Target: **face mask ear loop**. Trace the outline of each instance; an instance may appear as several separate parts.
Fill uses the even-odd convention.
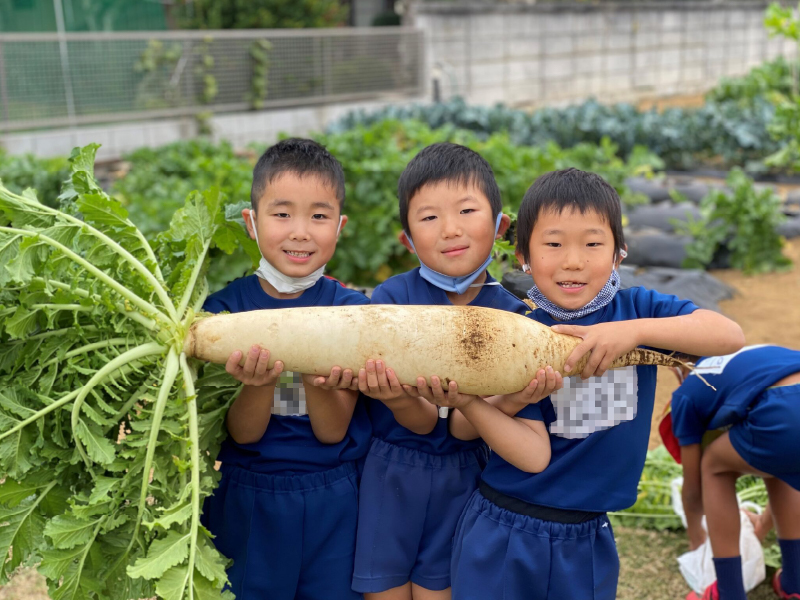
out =
[[[343,215],[340,215],[339,224],[337,230],[337,241],[341,233],[343,220]]]
[[[255,239],[259,248],[259,252],[261,253],[260,247],[260,243],[258,239],[257,229],[255,221],[253,216],[255,212],[254,209],[250,209],[249,215],[251,223],[255,237]]]

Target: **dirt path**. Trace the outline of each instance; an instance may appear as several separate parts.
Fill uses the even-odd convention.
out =
[[[738,271],[728,270],[714,271],[713,275],[738,290],[734,298],[719,304],[725,314],[739,323],[745,332],[748,344],[772,343],[800,349],[800,239],[786,245],[785,254],[794,261],[794,268],[789,272],[747,276]],[[650,440],[651,449],[661,443],[657,428],[663,410],[677,386],[677,380],[667,368],[659,368],[653,424]]]

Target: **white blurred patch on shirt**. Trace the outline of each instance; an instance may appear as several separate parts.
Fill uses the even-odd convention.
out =
[[[575,377],[564,378],[564,388],[551,395],[551,400],[556,413],[556,421],[551,424],[550,433],[567,439],[578,439],[585,438],[597,431],[608,429],[623,422],[632,420],[636,417],[638,405],[638,375],[635,365],[621,369],[608,370],[602,377],[592,377],[586,380]]]
[[[272,409],[271,411],[273,415],[291,416],[301,416],[307,414],[306,399],[305,391],[300,373],[287,371],[280,374],[278,383],[275,390]]]

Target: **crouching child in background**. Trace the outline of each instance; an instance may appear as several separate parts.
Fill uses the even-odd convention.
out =
[[[681,385],[673,394],[671,405],[672,432],[677,439],[684,476],[682,494],[690,543],[694,550],[706,540],[700,519],[705,515],[718,580],[704,591],[702,600],[746,600],[740,552],[740,523],[735,481],[742,475],[749,474],[764,477],[783,560],[783,570],[774,574],[773,587],[779,598],[800,598],[800,451],[797,446],[800,429],[800,351],[770,345],[749,346],[734,354],[708,357],[698,361],[695,372],[680,372]],[[717,437],[703,448],[704,436],[713,431]],[[697,595],[692,591],[686,600],[697,600]]]

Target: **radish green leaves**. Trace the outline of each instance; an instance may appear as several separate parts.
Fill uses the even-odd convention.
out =
[[[205,278],[210,248],[230,253],[241,245],[257,253],[242,227],[225,219],[223,199],[217,190],[191,194],[165,231],[151,244],[128,219],[125,207],[102,191],[92,175],[96,145],[73,152],[70,177],[60,198],[60,211],[40,201],[31,189],[17,195],[0,185],[0,478],[0,556],[11,557],[0,565],[0,585],[19,564],[35,565],[48,580],[52,600],[148,598],[156,594],[168,600],[218,598],[226,581],[225,560],[214,549],[209,532],[199,523],[202,501],[215,487],[214,458],[222,436],[225,411],[238,388],[219,366],[195,364],[182,353],[185,333],[208,293]]]

